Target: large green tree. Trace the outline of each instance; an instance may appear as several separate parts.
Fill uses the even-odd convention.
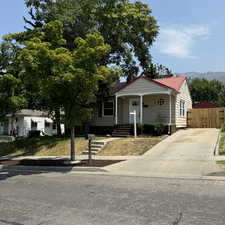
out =
[[[194,78],[189,81],[189,86],[193,102],[208,102],[217,104],[219,106],[225,106],[225,86],[223,82],[216,80],[211,80],[211,81],[204,78]]]
[[[111,46],[110,52],[102,58],[101,65],[107,65],[111,64],[120,65],[129,80],[136,76],[138,74],[139,68],[150,76],[151,58],[150,49],[157,36],[159,29],[156,21],[151,13],[151,9],[145,4],[140,1],[132,2],[128,0],[26,0],[26,4],[29,9],[30,18],[25,18],[28,28],[32,30],[34,28],[41,27],[45,24],[51,21],[58,20],[63,23],[64,37],[67,41],[67,47],[71,50],[75,48],[74,38],[80,37],[84,38],[88,33],[98,32],[102,35],[106,43]]]
[[[26,41],[22,43],[24,47],[20,53],[19,59],[21,67],[21,72],[20,76],[24,83],[28,84],[37,84],[39,87],[38,93],[46,99],[50,99],[51,104],[59,106],[65,113],[65,120],[66,124],[71,130],[71,160],[75,160],[75,150],[76,146],[74,140],[74,127],[90,119],[92,110],[96,100],[96,94],[98,90],[98,84],[100,80],[105,80],[111,75],[111,71],[104,66],[100,66],[101,59],[110,51],[110,46],[104,43],[104,40],[102,36],[98,34],[90,34],[83,38],[76,38],[75,41],[76,47],[71,53],[67,48],[63,47],[66,42],[63,38],[63,34],[62,23],[59,21],[54,21],[44,25],[41,35]]]
[[[4,121],[6,118],[7,114],[11,114],[12,115],[18,110],[23,108],[27,104],[26,99],[22,91],[19,87],[21,86],[21,80],[15,77],[11,74],[4,74],[4,75],[0,77],[0,91],[1,89],[0,98],[0,121]]]
[[[12,114],[12,115],[18,110],[25,106],[26,106],[26,99],[24,95],[24,90],[23,85],[18,77],[19,65],[18,67],[17,58],[19,48],[18,46],[9,41],[3,41],[0,45],[0,120],[2,121],[6,119],[6,115],[8,114]]]

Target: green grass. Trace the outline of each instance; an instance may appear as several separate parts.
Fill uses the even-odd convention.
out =
[[[225,155],[225,132],[222,132],[221,135],[219,146],[219,154],[221,155]]]
[[[0,143],[0,157],[5,156],[68,156],[70,153],[70,139],[68,138],[45,137],[39,137],[37,138],[25,138],[16,140],[12,142],[4,142]],[[76,143],[77,147],[77,151],[76,154],[81,154],[81,152],[85,149],[88,144],[88,141],[81,137],[82,138],[75,138]],[[95,139],[101,139],[104,137],[99,137]]]
[[[130,138],[126,138],[115,140],[111,142],[109,142],[106,146],[98,155],[105,156],[138,156],[143,154],[153,147],[155,145],[159,143],[163,138],[164,137],[150,137],[146,138],[136,138],[138,139]]]

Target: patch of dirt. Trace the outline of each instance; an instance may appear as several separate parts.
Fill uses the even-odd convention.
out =
[[[81,160],[81,162],[77,164],[73,165],[69,164],[65,164],[65,160],[36,160],[27,159],[23,160],[0,160],[0,165],[7,166],[47,166],[52,167],[50,166],[57,167],[90,167],[88,166],[97,167],[102,167],[110,165],[120,162],[124,160],[92,160],[92,165],[90,165],[88,164],[88,160]]]

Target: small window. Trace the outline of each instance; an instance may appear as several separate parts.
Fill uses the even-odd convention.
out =
[[[108,102],[104,102],[103,107],[103,115],[106,116],[113,116],[114,114],[114,102],[112,101],[106,101]]]
[[[51,125],[51,123],[45,121],[45,128],[49,128]]]
[[[132,100],[132,106],[139,106],[139,101],[134,100],[133,102]]]
[[[184,117],[185,115],[185,101],[184,100],[180,100],[180,116]]]
[[[57,126],[55,122],[53,124],[53,128],[51,129],[56,130],[57,128]]]
[[[31,130],[36,130],[37,128],[37,122],[34,122],[32,119],[31,122]]]
[[[161,106],[165,104],[165,99],[156,99],[154,102],[155,105],[160,105]]]

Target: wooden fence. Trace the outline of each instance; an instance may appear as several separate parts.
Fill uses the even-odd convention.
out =
[[[221,127],[225,122],[225,108],[213,108],[211,109],[192,109],[188,110],[187,119],[187,121],[188,127],[193,128],[221,128]]]

